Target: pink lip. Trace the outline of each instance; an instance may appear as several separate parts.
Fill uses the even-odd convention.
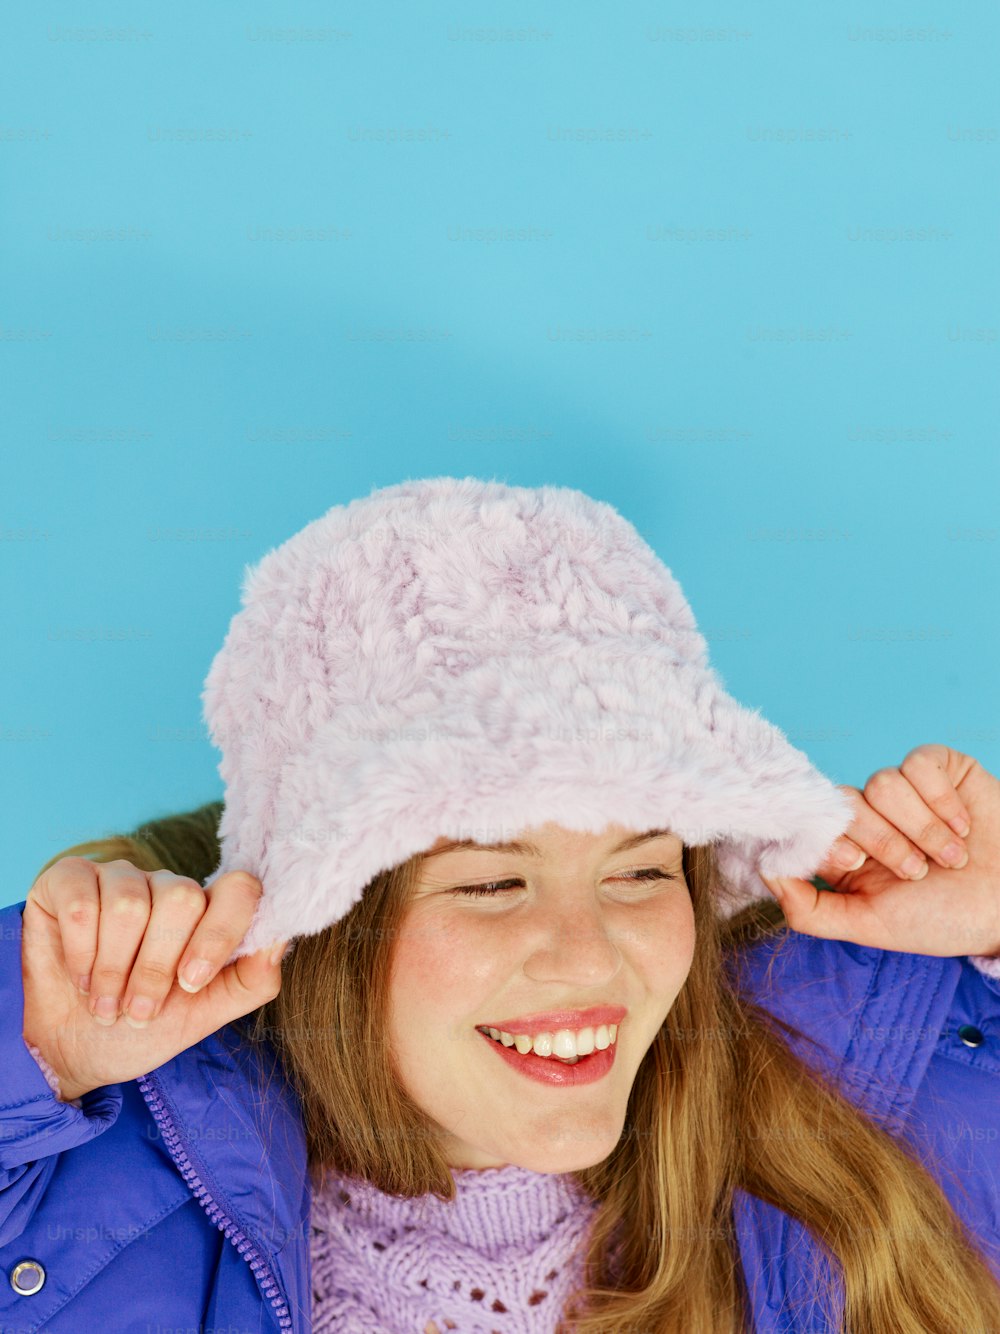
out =
[[[593,1006],[583,1010],[571,1010],[537,1013],[497,1022],[486,1022],[476,1026],[480,1028],[492,1028],[513,1034],[522,1034],[533,1037],[544,1032],[554,1032],[562,1028],[573,1030],[620,1023],[627,1013],[626,1006]]]
[[[573,1088],[596,1083],[608,1075],[614,1065],[617,1052],[617,1043],[611,1043],[608,1047],[581,1058],[575,1064],[567,1064],[555,1057],[543,1058],[531,1051],[523,1055],[519,1054],[515,1047],[507,1048],[487,1035],[482,1034],[485,1040],[502,1060],[525,1077],[551,1087]]]

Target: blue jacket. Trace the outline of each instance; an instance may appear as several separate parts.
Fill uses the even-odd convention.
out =
[[[270,1052],[257,1056],[229,1025],[138,1080],[93,1090],[79,1108],[58,1102],[22,1040],[21,902],[0,910],[0,1264],[0,1333],[77,1334],[81,1331],[241,1331],[310,1331],[309,1190],[300,1106]],[[849,1095],[882,1121],[905,1122],[907,1139],[944,1162],[943,1188],[1000,1275],[1000,987],[965,959],[902,954],[792,933],[779,950],[771,938],[755,943],[743,956],[738,986],[752,999],[823,1044],[819,1050],[790,1039],[805,1060],[836,1075]],[[734,1218],[757,1334],[828,1332],[812,1300],[809,1273],[812,1243],[802,1226],[774,1207],[739,1191]]]

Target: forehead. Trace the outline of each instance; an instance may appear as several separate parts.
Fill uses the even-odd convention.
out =
[[[615,852],[624,851],[656,838],[673,838],[680,843],[679,837],[666,828],[655,828],[643,831],[636,831],[620,825],[610,825],[600,834],[573,830],[551,823],[522,831],[518,839],[491,839],[486,831],[482,837],[454,839],[442,835],[424,853],[424,858],[450,851],[465,850],[493,851],[528,856],[543,856],[548,851],[560,851],[569,847],[584,848],[590,846],[596,851]]]

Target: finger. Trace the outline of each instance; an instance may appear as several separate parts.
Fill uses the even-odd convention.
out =
[[[838,887],[846,883],[852,871],[859,870],[859,866],[845,867],[835,856],[841,845],[860,855],[866,863],[869,856],[894,872],[902,880],[922,880],[928,871],[929,865],[923,853],[900,832],[893,823],[878,812],[859,794],[860,802],[849,830],[849,838],[838,838],[830,854],[817,873],[829,884]]]
[[[833,882],[844,875],[859,869],[867,861],[868,855],[856,842],[844,835],[838,838],[824,862],[816,872],[829,882],[833,872]]]
[[[971,826],[971,818],[956,789],[951,774],[957,773],[961,766],[959,754],[940,744],[925,744],[911,750],[900,765],[901,771],[931,810],[950,826],[953,831],[961,837],[967,836]]]
[[[915,847],[933,857],[944,868],[957,868],[967,863],[968,855],[965,846],[925,801],[906,776],[898,769],[879,770],[869,778],[864,788],[865,799],[874,811],[878,812],[907,837]],[[924,781],[928,781],[926,770],[922,770]]]
[[[823,865],[818,868],[818,874],[829,883],[839,886],[852,871],[859,869],[859,857],[866,859],[870,856],[886,866],[904,880],[921,879],[930,869],[922,852],[906,838],[893,822],[887,819],[871,806],[866,798],[858,789],[844,786],[839,789],[848,795],[856,813],[845,835],[838,839]],[[838,854],[842,850],[853,857],[853,866],[846,866]]]
[[[55,924],[61,943],[66,971],[80,992],[86,995],[90,986],[90,977],[97,950],[100,913],[100,888],[95,863],[83,857],[65,857],[59,859],[40,876],[29,892],[29,897]]]
[[[868,809],[868,804],[857,788],[841,784],[840,791],[847,795],[855,811],[855,818],[829,851],[824,863],[819,868],[819,873],[826,880],[831,880],[833,884],[849,871],[857,871],[868,860],[868,852],[852,837],[861,827],[861,818]]]
[[[260,881],[248,872],[235,870],[219,877],[205,893],[208,897],[208,907],[188,945],[177,971],[177,982],[183,990],[193,994],[212,981],[235,948],[240,944],[251,922],[263,889]]]
[[[119,860],[96,865],[101,897],[97,951],[92,970],[90,1012],[98,1023],[109,1026],[116,1022],[125,985],[131,971],[150,917],[151,893],[146,874],[127,861]]]
[[[206,892],[198,882],[165,869],[150,872],[147,878],[151,891],[153,909],[125,990],[122,1016],[131,1027],[146,1027],[158,1014],[172,987],[179,960],[207,908]]]
[[[224,968],[205,986],[200,989],[196,999],[189,1003],[197,1007],[199,1030],[196,1041],[256,1009],[277,995],[281,986],[281,971],[280,962],[287,940],[248,955],[242,956]]]

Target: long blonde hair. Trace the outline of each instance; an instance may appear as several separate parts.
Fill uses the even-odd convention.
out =
[[[889,1134],[790,1050],[783,1037],[798,1032],[740,996],[726,977],[725,952],[786,928],[777,904],[762,901],[722,924],[713,908],[717,869],[711,846],[684,848],[684,868],[695,913],[696,945],[689,976],[636,1074],[621,1141],[603,1162],[572,1174],[599,1205],[585,1247],[585,1288],[572,1299],[557,1328],[569,1334],[741,1334],[749,1327],[746,1293],[733,1226],[733,1191],[738,1188],[777,1207],[809,1228],[838,1283],[816,1273],[816,1291],[829,1314],[829,1327],[850,1334],[984,1334],[1000,1329],[1000,1286],[940,1187],[905,1144]],[[270,1042],[302,1102],[311,1180],[318,1187],[330,1170],[364,1177],[391,1194],[454,1199],[454,1181],[439,1144],[439,1130],[394,1078],[386,1038],[391,945],[419,868],[420,856],[377,876],[348,915],[316,935],[299,938],[285,963],[279,996],[236,1023],[248,1044]],[[217,830],[221,801],[151,822],[133,833],[79,844],[61,853],[105,861],[123,857],[146,871],[165,867],[203,882],[219,863]]]

